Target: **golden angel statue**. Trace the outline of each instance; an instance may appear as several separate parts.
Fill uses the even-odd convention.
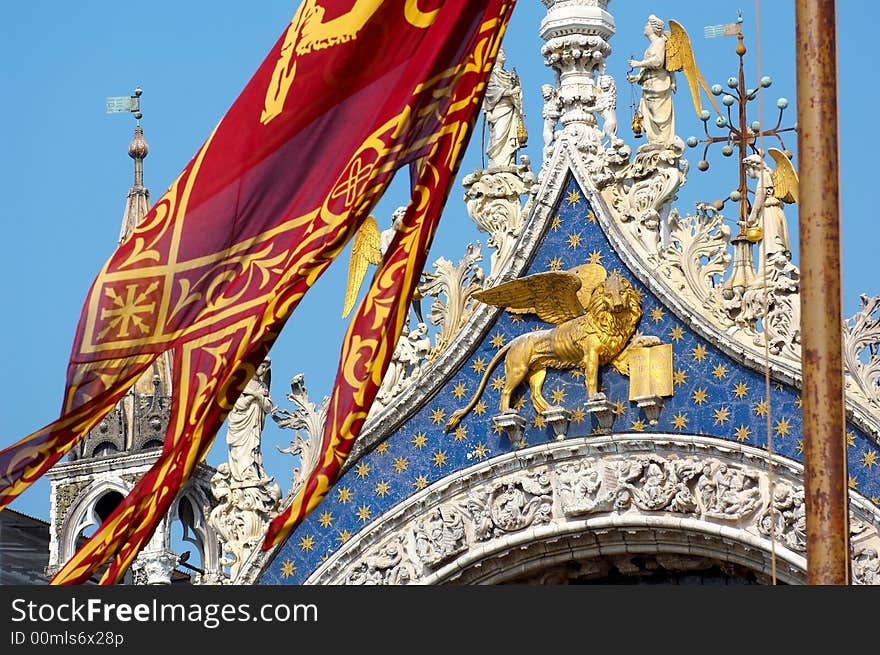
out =
[[[599,400],[598,371],[601,366],[610,363],[623,373],[627,372],[625,347],[650,346],[660,343],[658,337],[640,336],[630,342],[642,313],[640,293],[619,273],[608,274],[600,264],[584,264],[565,271],[539,273],[504,283],[473,295],[482,302],[505,308],[511,313],[532,313],[557,327],[525,333],[516,337],[500,349],[488,366],[470,403],[452,415],[445,429],[453,429],[476,404],[491,373],[503,357],[505,365],[505,381],[500,398],[500,413],[510,412],[510,396],[520,383],[527,379],[531,390],[532,402],[537,413],[545,411],[551,406],[541,394],[547,369],[581,369],[584,373],[587,395],[590,400]]]
[[[783,203],[797,203],[799,181],[797,173],[792,163],[784,152],[776,148],[771,148],[767,150],[777,165],[772,172],[759,152],[746,157],[743,162],[747,176],[757,180],[755,193],[746,227],[749,241],[760,242],[759,253],[759,278],[762,277],[764,263],[779,254],[790,260],[791,250],[786,218],[783,209]]]
[[[697,114],[701,115],[703,110],[699,90],[701,86],[715,109],[720,114],[718,106],[697,66],[688,34],[680,24],[673,20],[669,21],[670,32],[666,32],[664,21],[651,14],[643,30],[650,43],[642,60],[629,59],[630,68],[641,68],[637,74],[627,76],[628,81],[640,84],[642,91],[639,110],[642,125],[646,134],[649,148],[669,148],[683,152],[684,144],[675,134],[673,95],[676,89],[674,72],[682,70],[687,80]]]
[[[390,228],[380,232],[374,216],[368,216],[353,238],[352,249],[349,265],[348,279],[342,317],[347,317],[353,308],[368,267],[372,265],[379,265],[399,226],[406,211],[406,207],[400,207],[392,213],[392,224]]]

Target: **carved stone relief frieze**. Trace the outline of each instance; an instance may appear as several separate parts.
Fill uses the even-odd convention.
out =
[[[662,446],[632,437],[610,436],[559,442],[523,450],[497,458],[492,468],[482,464],[443,480],[378,519],[339,549],[306,582],[320,584],[434,584],[495,553],[516,552],[538,537],[553,540],[592,531],[591,525],[659,529],[666,534],[687,529],[703,535],[725,534],[716,561],[752,567],[758,577],[768,575],[771,547],[793,574],[792,581],[805,580],[805,516],[801,465],[776,456],[772,489],[766,466],[766,454],[750,446],[732,446],[715,438],[666,435]],[[854,581],[860,584],[880,584],[880,511],[854,492],[851,503],[851,519]],[[741,543],[743,553],[760,553],[731,559],[727,543]],[[657,555],[674,556],[677,550],[663,551],[657,536],[646,540],[658,546]],[[608,530],[597,527],[597,539]]]

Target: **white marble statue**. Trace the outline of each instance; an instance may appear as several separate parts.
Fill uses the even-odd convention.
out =
[[[562,112],[558,89],[549,83],[542,86],[542,95],[544,103],[542,111],[543,125],[543,142],[545,153],[545,158],[548,156],[549,148],[555,137],[555,129]]]
[[[643,30],[650,43],[642,60],[630,59],[628,64],[633,68],[641,68],[637,74],[627,76],[628,80],[639,84],[642,89],[639,110],[649,146],[667,148],[676,146],[680,140],[675,134],[673,95],[676,88],[674,74],[666,68],[666,51],[667,37],[664,21],[651,14]]]
[[[615,140],[618,130],[618,123],[616,113],[617,96],[616,83],[614,77],[603,72],[598,76],[597,81],[598,90],[596,106],[597,112],[603,120],[602,137]]]
[[[261,436],[267,414],[271,412],[273,405],[269,392],[270,361],[267,357],[258,367],[254,376],[248,382],[228,416],[227,442],[229,450],[229,468],[232,479],[237,482],[261,480],[267,477],[262,465],[261,444]]]
[[[522,89],[517,75],[503,68],[506,58],[502,48],[498,54],[496,62],[489,77],[483,105],[484,114],[489,127],[489,141],[487,145],[487,152],[490,168],[494,166],[508,167],[516,165],[516,153],[520,147],[519,136],[520,125],[523,119],[522,100]]]

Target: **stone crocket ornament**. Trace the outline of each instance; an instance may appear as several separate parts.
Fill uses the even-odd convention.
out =
[[[598,373],[600,366],[610,363],[623,373],[627,373],[625,348],[633,335],[642,313],[640,293],[619,273],[608,274],[600,264],[585,264],[565,271],[539,273],[505,283],[473,295],[482,302],[504,308],[513,313],[532,313],[558,327],[521,334],[498,351],[486,370],[470,403],[452,415],[446,426],[447,431],[453,429],[476,404],[486,385],[489,376],[503,357],[505,364],[505,383],[500,395],[500,413],[510,412],[510,395],[522,381],[528,379],[533,406],[537,412],[544,412],[551,406],[541,394],[547,369],[583,369],[588,399],[601,399],[598,389]],[[660,342],[656,337],[638,336],[630,346],[650,346]]]

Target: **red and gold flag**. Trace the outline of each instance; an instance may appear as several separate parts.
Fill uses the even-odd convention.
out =
[[[188,166],[101,269],[86,298],[71,356],[61,418],[0,452],[0,510],[57,461],[108,412],[157,356],[173,347],[175,388],[172,414],[160,458],[89,541],[58,571],[53,584],[81,583],[112,557],[101,583],[118,582],[210,445],[219,426],[299,301],[365,219],[399,167],[412,163],[419,173],[404,221],[346,335],[322,444],[321,463],[289,510],[273,523],[266,544],[278,542],[320,501],[334,481],[365,419],[398,338],[442,207],[469,136],[514,0],[305,0],[259,69]]]

